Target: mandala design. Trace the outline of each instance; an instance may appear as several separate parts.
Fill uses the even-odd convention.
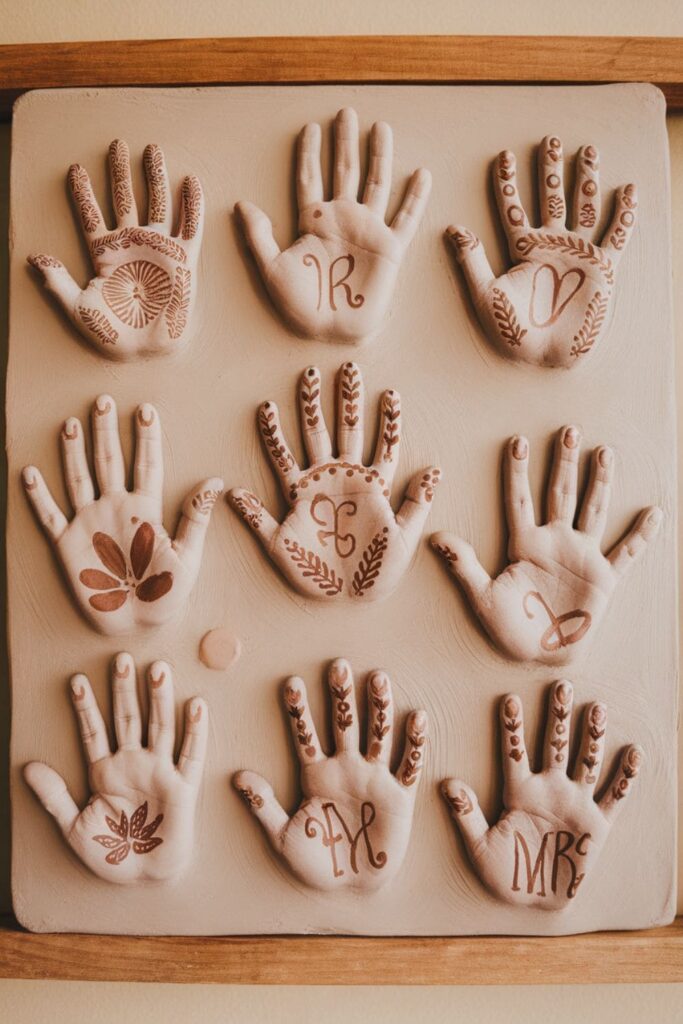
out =
[[[110,308],[122,322],[136,329],[142,328],[155,318],[168,303],[172,290],[171,279],[165,271],[155,264],[142,260],[138,260],[122,265],[105,282],[103,288],[103,297]]]

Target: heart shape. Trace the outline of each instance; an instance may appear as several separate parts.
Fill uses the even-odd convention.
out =
[[[533,280],[529,314],[530,322],[535,326],[541,328],[546,327],[555,322],[581,287],[585,279],[585,272],[577,268],[573,268],[560,275],[552,264],[543,264],[537,268]]]

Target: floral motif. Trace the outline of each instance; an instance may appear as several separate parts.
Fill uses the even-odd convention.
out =
[[[129,819],[123,810],[117,823],[111,816],[104,816],[107,826],[112,834],[93,835],[92,839],[110,851],[105,858],[108,864],[117,865],[127,858],[131,850],[137,854],[148,854],[163,843],[163,838],[154,835],[164,817],[163,813],[159,814],[147,825],[148,804],[146,800],[135,811]]]
[[[105,573],[99,569],[85,569],[79,575],[80,581],[86,588],[100,592],[89,597],[89,602],[96,610],[106,612],[119,610],[131,594],[146,603],[158,600],[171,590],[174,575],[169,571],[145,576],[153,555],[155,535],[152,525],[144,521],[138,528],[131,543],[130,552],[130,569],[121,549],[115,540],[106,533],[96,532],[92,539],[93,548],[102,563],[109,572]]]
[[[170,277],[162,268],[146,260],[138,260],[123,265],[116,269],[112,275],[105,280],[102,291],[103,297],[109,307],[123,323],[136,329],[142,328],[155,319],[171,298],[172,288]],[[180,302],[177,293],[174,298],[174,302]],[[174,316],[180,311],[176,309]]]

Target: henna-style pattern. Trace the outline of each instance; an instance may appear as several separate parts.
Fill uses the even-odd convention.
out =
[[[165,316],[170,338],[175,340],[181,336],[187,326],[191,294],[191,270],[177,266],[170,299],[166,309]]]
[[[382,494],[386,497],[390,497],[390,492],[386,485],[386,481],[382,478],[377,470],[363,465],[344,462],[335,462],[317,466],[290,486],[289,496],[291,501],[295,501],[299,495],[299,491],[308,487],[311,482],[316,483],[320,480],[321,476],[326,473],[333,477],[340,470],[346,473],[349,478],[355,475],[361,476],[366,483],[377,483],[382,490]]]
[[[410,745],[410,751],[405,764],[401,773],[401,781],[406,786],[412,786],[415,782],[422,767],[422,751],[426,738],[426,725],[422,713],[416,713],[410,729],[407,734],[407,739]]]
[[[631,183],[625,187],[621,196],[621,201],[625,208],[622,212],[619,218],[620,222],[610,234],[610,243],[617,251],[621,251],[626,242],[627,236],[626,228],[632,228],[635,218],[634,212],[638,205],[634,198],[635,188]]]
[[[320,421],[320,405],[319,401],[320,391],[320,376],[311,369],[307,373],[303,375],[301,382],[301,399],[305,425],[311,429],[316,427]]]
[[[108,306],[123,323],[135,329],[140,329],[156,318],[169,301],[172,286],[170,277],[162,268],[155,264],[144,260],[138,260],[123,265],[116,269],[112,275],[106,278],[102,290],[103,297]]]
[[[577,357],[590,351],[601,331],[608,309],[609,296],[598,291],[593,296],[588,305],[584,320],[578,332],[574,337],[570,355]]]
[[[182,234],[183,240],[190,240],[194,238],[198,230],[201,210],[201,187],[196,177],[191,176],[184,179],[182,189],[183,223]]]
[[[384,738],[389,731],[390,727],[387,723],[387,712],[391,704],[388,679],[373,675],[369,681],[371,700],[374,710],[374,714],[371,732],[374,738],[368,754],[372,757],[379,756]]]
[[[560,316],[584,283],[586,274],[583,270],[575,268],[570,269],[561,274],[550,264],[542,264],[536,268],[533,279],[529,310],[529,318],[533,326],[543,328],[553,324]],[[549,285],[551,296],[549,309],[545,308],[545,295]],[[543,312],[548,314],[544,319],[540,319],[536,308],[540,301]],[[568,287],[563,290],[564,283],[568,281]]]
[[[80,306],[77,311],[80,318],[84,326],[95,335],[102,345],[110,344],[115,346],[119,338],[119,334],[107,318],[101,311]]]
[[[159,814],[147,825],[148,803],[147,800],[134,811],[129,821],[127,815],[122,810],[118,822],[108,815],[104,816],[106,824],[112,834],[101,834],[93,836],[92,839],[110,851],[104,859],[111,865],[117,865],[127,858],[131,850],[136,854],[144,855],[151,852],[163,843],[163,838],[154,835],[164,818],[163,812]]]
[[[261,525],[264,510],[263,505],[259,498],[251,492],[245,491],[239,494],[234,494],[232,498],[232,503],[244,521],[253,528],[257,528]]]
[[[252,787],[246,786],[236,786],[237,789],[240,795],[248,805],[251,808],[261,809],[264,804],[263,798],[258,794],[253,791]]]
[[[460,789],[455,795],[451,796],[445,788],[442,791],[442,792],[448,804],[457,815],[462,816],[469,814],[473,809],[473,804],[469,795],[464,789]]]
[[[54,257],[46,254],[39,253],[28,257],[28,262],[34,267],[39,270],[56,269],[64,269],[64,265],[61,261]]]
[[[528,257],[534,250],[547,251],[559,251],[588,262],[599,269],[608,284],[612,286],[614,282],[614,267],[611,259],[607,256],[591,242],[581,238],[559,235],[553,235],[543,232],[530,232],[517,239],[516,248],[522,257]]]
[[[306,551],[304,547],[291,539],[284,539],[284,545],[293,562],[300,570],[304,577],[310,579],[328,596],[335,596],[342,592],[343,586],[343,579],[339,578],[334,571],[314,552]]]
[[[175,241],[147,228],[133,227],[128,227],[97,238],[91,243],[90,250],[92,258],[101,257],[107,250],[114,251],[126,250],[135,246],[148,247],[179,262],[185,263],[187,259],[185,249]]]
[[[307,756],[312,757],[316,755],[317,751],[313,741],[313,734],[304,717],[305,713],[305,708],[301,701],[301,691],[287,688],[285,692],[285,699],[287,706],[287,712],[295,721],[296,734],[297,741],[303,748]]]
[[[401,414],[400,399],[395,392],[391,391],[383,395],[382,406],[382,411],[384,426],[382,439],[383,445],[382,462],[393,462],[393,447],[398,444],[400,436],[399,423]]]
[[[522,328],[517,317],[513,304],[507,296],[501,289],[494,287],[493,292],[494,298],[492,306],[494,316],[496,320],[501,337],[511,346],[520,346],[527,330]]]
[[[352,692],[352,685],[349,681],[349,668],[332,665],[329,674],[330,689],[336,703],[335,720],[338,728],[343,732],[353,724],[353,711],[352,706],[348,699]]]
[[[353,576],[352,589],[355,596],[362,596],[373,587],[380,573],[384,555],[388,545],[388,528],[385,527],[375,535],[366,549]]]
[[[581,227],[588,228],[592,228],[595,226],[597,217],[594,205],[589,202],[585,202],[580,209],[579,223]],[[584,186],[584,192],[585,190],[585,185],[590,184],[587,182]]]
[[[343,421],[345,426],[352,428],[358,424],[358,401],[360,394],[360,385],[359,370],[351,363],[345,363],[342,367],[341,391],[343,406]]]
[[[555,687],[551,707],[551,715],[556,721],[552,723],[553,735],[549,745],[555,750],[555,761],[559,764],[563,763],[565,759],[564,749],[567,747],[568,741],[565,737],[567,730],[565,723],[571,712],[572,688],[565,683],[560,683]]]
[[[520,714],[521,710],[519,705],[514,697],[508,697],[505,702],[504,707],[504,728],[509,735],[509,744],[508,757],[517,762],[521,761],[524,755],[524,750],[523,735],[520,731],[521,727],[521,721]]]
[[[425,491],[425,501],[430,502],[433,500],[435,488],[439,483],[441,474],[439,469],[434,469],[424,474],[420,483],[420,487]]]
[[[566,211],[564,199],[558,195],[551,195],[548,200],[548,212],[551,218],[557,219],[564,218]]]
[[[214,488],[209,488],[195,494],[190,501],[192,506],[200,515],[209,515],[222,491]]]
[[[173,574],[168,571],[145,577],[146,573],[152,559],[155,542],[155,534],[152,525],[144,521],[138,528],[131,543],[130,552],[130,569],[118,543],[106,533],[98,532],[93,535],[92,542],[95,552],[109,573],[96,569],[84,569],[79,575],[79,580],[87,588],[98,592],[89,597],[89,604],[98,611],[108,612],[120,609],[130,595],[148,603],[158,600],[171,590],[173,583]]]
[[[120,140],[114,140],[109,146],[109,154],[111,167],[114,207],[118,216],[127,215],[131,211],[133,204],[133,198],[129,170],[129,153],[128,146]]]
[[[581,760],[587,770],[585,781],[591,783],[596,783],[599,764],[599,758],[595,756],[599,751],[599,740],[605,735],[606,711],[604,706],[597,704],[591,709],[589,718],[588,733],[591,741],[589,747],[588,752]]]
[[[78,208],[85,230],[90,233],[98,229],[100,221],[98,211],[92,200],[88,175],[84,168],[79,165],[72,165],[69,170],[68,179],[74,200]]]
[[[475,250],[480,244],[479,238],[469,229],[457,229],[450,235],[457,250],[461,253],[468,250],[471,251]]]
[[[163,223],[166,216],[166,193],[164,167],[164,160],[162,152],[158,145],[150,144],[144,150],[143,159],[148,181],[149,193],[149,220],[153,223]]]
[[[265,403],[259,411],[259,422],[264,442],[277,466],[285,472],[293,468],[294,464],[293,456],[288,452],[284,444],[279,443],[277,433],[277,425],[275,415],[270,407],[270,403]]]
[[[640,750],[636,748],[630,748],[627,752],[621,766],[620,778],[614,786],[612,792],[614,799],[619,800],[624,798],[629,787],[631,780],[636,777],[640,769],[642,762],[642,754]]]

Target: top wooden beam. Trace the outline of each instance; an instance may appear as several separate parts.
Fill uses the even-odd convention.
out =
[[[683,39],[665,37],[346,36],[340,37],[262,37],[88,42],[0,45],[0,117],[9,118],[14,99],[27,90],[41,88],[80,87],[302,83],[556,83],[652,82],[663,90],[670,110],[683,110]]]

